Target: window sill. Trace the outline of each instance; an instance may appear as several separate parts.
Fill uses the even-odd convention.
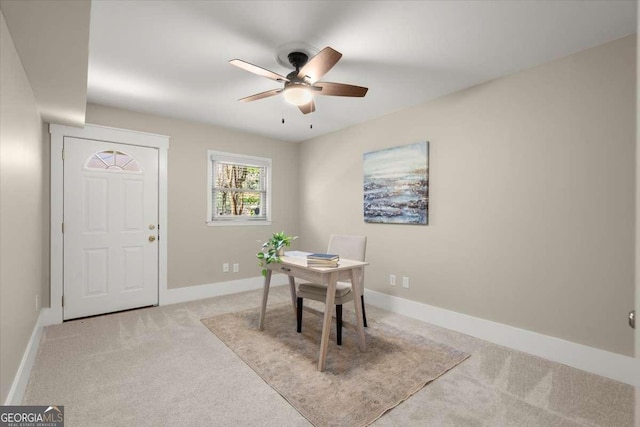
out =
[[[268,220],[242,221],[234,220],[223,220],[219,221],[207,221],[206,224],[208,226],[215,226],[213,227],[220,226],[269,226],[273,223]]]

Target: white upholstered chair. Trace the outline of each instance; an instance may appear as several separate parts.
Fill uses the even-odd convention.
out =
[[[327,251],[327,253],[339,255],[341,259],[348,259],[360,261],[364,261],[366,252],[366,236],[352,235],[331,235]],[[297,332],[301,333],[302,323],[303,301],[306,298],[322,302],[326,301],[327,284],[301,283],[297,289]],[[342,282],[337,282],[335,298],[337,331],[337,344],[341,346],[342,336],[342,305],[353,300],[352,284],[349,282]],[[363,319],[364,326],[367,327],[364,300],[363,295],[361,299]],[[325,307],[326,310],[331,308]]]

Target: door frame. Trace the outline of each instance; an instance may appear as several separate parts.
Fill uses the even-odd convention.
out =
[[[63,308],[62,304],[63,288],[63,235],[62,231],[64,186],[63,173],[63,160],[62,155],[65,137],[71,137],[140,146],[145,147],[157,148],[159,157],[158,180],[158,220],[160,237],[158,241],[158,288],[159,305],[163,305],[167,299],[167,254],[168,240],[167,213],[168,209],[167,192],[167,166],[169,143],[169,136],[88,124],[82,128],[53,124],[49,124],[49,131],[51,138],[51,165],[50,198],[51,202],[50,243],[50,306],[45,315],[44,324],[57,324],[63,322]]]

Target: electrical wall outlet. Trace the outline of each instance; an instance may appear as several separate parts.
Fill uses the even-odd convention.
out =
[[[402,279],[402,287],[408,289],[409,287],[409,277],[405,276],[403,276]]]
[[[238,263],[234,263],[233,266],[233,271],[234,273],[238,273],[239,271],[239,265]]]
[[[396,276],[394,274],[390,274],[389,277],[389,285],[392,286],[396,286]]]
[[[229,263],[224,263],[223,266],[223,272],[227,273],[228,271],[229,273]]]

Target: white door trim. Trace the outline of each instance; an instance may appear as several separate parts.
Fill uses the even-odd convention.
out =
[[[62,323],[63,317],[62,303],[63,287],[63,236],[62,232],[63,212],[63,165],[62,154],[64,137],[73,137],[157,148],[159,152],[159,186],[158,190],[159,224],[159,258],[158,262],[159,304],[163,305],[167,297],[167,245],[168,241],[167,212],[167,161],[169,145],[169,136],[160,135],[88,124],[81,128],[51,124],[49,130],[51,137],[51,179],[50,268],[50,308],[46,310],[46,315],[42,324],[53,324]]]

